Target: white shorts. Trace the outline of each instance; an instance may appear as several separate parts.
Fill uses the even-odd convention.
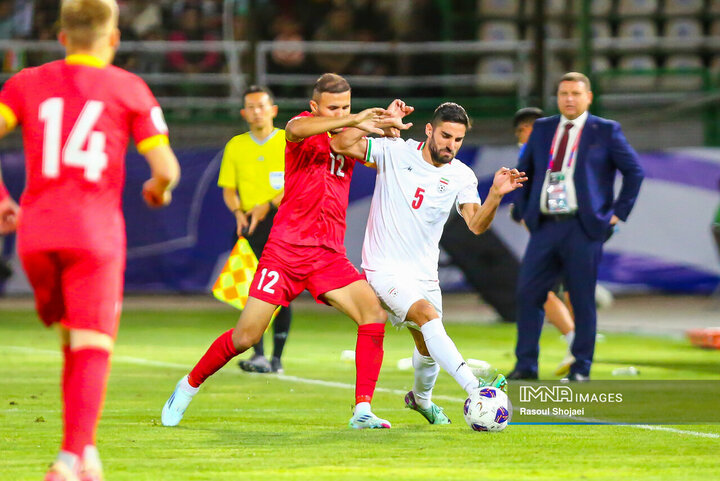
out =
[[[438,281],[426,281],[410,279],[405,276],[391,273],[365,270],[364,273],[368,282],[375,292],[384,308],[389,314],[389,318],[393,326],[399,328],[404,326],[409,328],[420,329],[415,323],[406,320],[407,312],[415,302],[424,299],[431,303],[441,318],[442,314],[442,296]]]

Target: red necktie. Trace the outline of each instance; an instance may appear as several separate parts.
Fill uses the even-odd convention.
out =
[[[556,172],[561,170],[563,165],[565,155],[567,147],[569,135],[569,131],[573,126],[573,122],[567,122],[564,126],[565,130],[561,139],[560,143],[558,147],[557,153],[554,158],[551,171]]]

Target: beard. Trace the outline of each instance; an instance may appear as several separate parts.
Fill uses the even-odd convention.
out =
[[[448,149],[444,149],[440,151],[432,138],[429,142],[428,146],[431,157],[434,163],[443,164],[448,164],[453,160],[454,156],[453,152]],[[440,155],[444,153],[450,155],[449,158]]]

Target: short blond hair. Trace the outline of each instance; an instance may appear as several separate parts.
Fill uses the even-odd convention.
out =
[[[118,8],[115,0],[64,0],[61,5],[60,22],[60,27],[66,34],[70,43],[77,47],[91,48],[101,37],[109,33],[112,28],[117,26]]]
[[[588,91],[591,91],[591,85],[590,81],[588,77],[582,73],[578,72],[569,72],[564,74],[558,82],[558,87],[561,82],[566,81],[580,82],[585,84]]]

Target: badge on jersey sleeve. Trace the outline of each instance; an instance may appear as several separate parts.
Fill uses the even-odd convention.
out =
[[[449,178],[442,177],[439,181],[437,188],[437,189],[439,193],[443,193],[447,190],[449,182]]]
[[[276,171],[274,172],[270,172],[269,177],[270,184],[273,189],[278,190],[282,189],[284,186],[284,172],[280,171]]]

